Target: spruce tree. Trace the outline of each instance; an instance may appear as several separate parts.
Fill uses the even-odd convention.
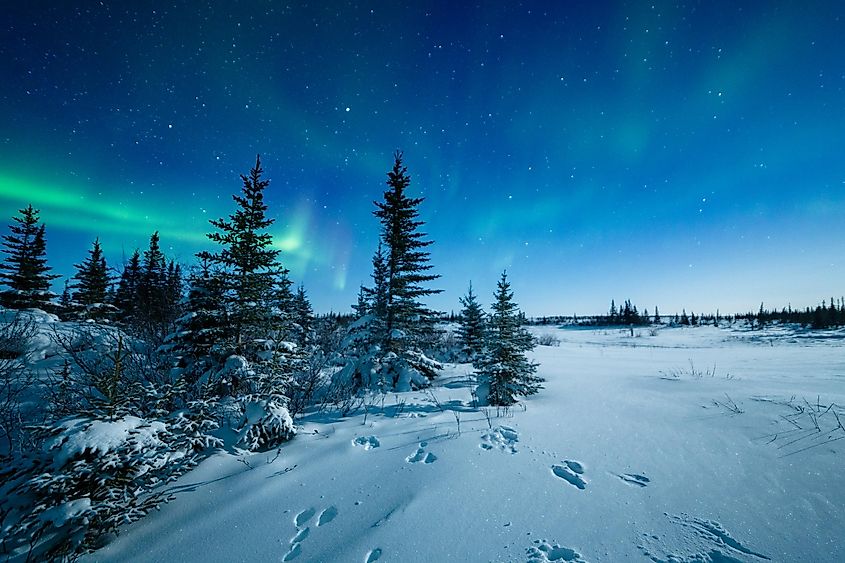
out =
[[[655,305],[654,320],[654,324],[661,324],[661,318],[658,307],[656,306]]]
[[[121,313],[121,317],[128,322],[134,319],[138,311],[139,299],[139,290],[142,276],[140,251],[136,248],[129,260],[125,265],[119,281],[117,290],[115,294],[115,305]]]
[[[145,337],[161,342],[165,336],[172,332],[175,319],[175,307],[172,301],[172,289],[170,285],[169,273],[173,274],[173,266],[168,273],[168,262],[160,247],[160,238],[157,231],[151,235],[149,247],[143,254],[140,266],[140,273],[137,289],[137,305],[131,322],[134,328],[142,332]]]
[[[533,337],[520,325],[521,313],[513,299],[513,293],[504,271],[495,292],[495,300],[491,307],[484,344],[484,351],[474,364],[480,386],[479,395],[482,399],[485,394],[487,403],[494,406],[508,406],[514,404],[519,396],[527,396],[537,393],[544,379],[536,375],[538,364],[529,361],[524,354],[534,348],[535,344]]]
[[[275,221],[266,216],[267,207],[264,202],[264,191],[270,182],[261,178],[263,171],[258,156],[255,165],[251,170],[249,176],[241,175],[243,186],[241,195],[232,195],[238,209],[228,217],[209,221],[218,231],[207,234],[208,238],[222,247],[220,251],[201,253],[201,257],[207,259],[211,265],[220,266],[229,318],[233,328],[234,346],[236,353],[243,354],[258,339],[266,339],[280,323],[281,317],[289,315],[290,310],[280,310],[279,305],[290,306],[290,282],[287,278],[288,272],[279,262],[280,250],[273,247],[272,235],[267,230]]]
[[[222,247],[218,252],[202,252],[199,256],[218,268],[223,290],[223,300],[231,332],[227,343],[231,353],[250,363],[250,367],[240,369],[241,374],[233,378],[229,389],[234,393],[243,392],[275,397],[272,401],[281,402],[296,369],[300,369],[303,358],[296,352],[283,345],[282,341],[291,336],[293,299],[287,270],[279,262],[280,251],[273,247],[273,239],[268,230],[275,221],[266,216],[267,207],[264,202],[264,191],[270,182],[264,179],[259,156],[249,175],[241,175],[243,185],[241,194],[232,196],[238,207],[229,217],[209,221],[218,231],[207,234],[208,238]]]
[[[381,240],[385,247],[386,277],[386,296],[382,345],[383,352],[394,355],[407,366],[394,366],[392,377],[394,387],[407,367],[429,378],[436,376],[437,363],[424,358],[421,349],[424,343],[433,334],[436,314],[422,304],[421,299],[441,291],[423,286],[441,276],[429,273],[432,267],[429,263],[430,255],[425,249],[433,243],[419,230],[425,223],[418,219],[418,208],[424,198],[410,198],[406,193],[411,180],[403,163],[401,151],[395,151],[393,169],[388,174],[387,189],[384,193],[384,201],[374,203],[377,208],[374,214],[381,222]]]
[[[310,344],[313,338],[313,331],[314,319],[313,310],[309,300],[308,300],[304,286],[300,285],[293,297],[293,323],[295,328],[294,333],[295,340],[300,349],[303,350]]]
[[[184,307],[185,313],[176,322],[176,329],[170,339],[170,350],[176,366],[187,382],[193,385],[205,374],[222,363],[223,359],[217,348],[219,342],[225,342],[227,325],[225,311],[223,307],[223,288],[220,278],[212,273],[206,260],[201,262],[199,270],[189,278],[189,289]]]
[[[459,325],[457,331],[457,339],[461,346],[461,350],[467,359],[472,361],[482,353],[484,348],[485,322],[485,314],[477,300],[470,283],[466,296],[460,298],[459,301],[463,307],[458,318]]]
[[[19,210],[19,216],[12,217],[14,222],[9,228],[10,234],[3,236],[3,252],[7,255],[0,267],[0,282],[9,288],[0,293],[0,304],[12,309],[35,308],[50,310],[53,306],[51,300],[57,296],[50,291],[51,281],[61,276],[49,273],[51,269],[47,264],[46,257],[45,224],[39,222],[39,212],[30,205],[26,208]]]
[[[388,269],[388,263],[380,240],[377,251],[373,257],[372,262],[373,270],[371,275],[373,282],[372,288],[366,288],[367,300],[370,305],[368,313],[374,317],[374,321],[382,327],[387,327],[388,296],[389,294],[389,279],[390,273]]]
[[[367,289],[362,285],[359,287],[359,291],[357,295],[357,303],[352,305],[353,314],[355,318],[360,318],[369,313],[370,306],[369,306]]]
[[[111,280],[105,258],[99,240],[95,239],[92,247],[88,252],[88,257],[81,263],[74,266],[78,271],[73,278],[75,282],[71,287],[74,291],[72,295],[72,300],[86,307],[98,304],[105,304],[108,290]]]

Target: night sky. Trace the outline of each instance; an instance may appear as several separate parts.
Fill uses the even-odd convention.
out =
[[[5,2],[0,25],[0,202],[4,226],[17,209],[31,202],[46,221],[49,259],[57,273],[69,275],[98,235],[115,266],[158,230],[170,255],[188,265],[207,244],[208,220],[230,213],[240,180],[260,152],[270,186],[266,194],[278,247],[295,283],[304,283],[317,311],[349,310],[360,283],[367,283],[379,232],[372,201],[381,197],[393,150],[403,148],[412,179],[411,194],[426,197],[420,211],[432,240],[432,258],[443,292],[429,303],[442,310],[454,310],[470,279],[487,304],[501,270],[507,268],[519,303],[529,315],[603,312],[612,298],[663,311],[756,311],[761,300],[772,306],[807,306],[845,291],[845,4],[838,2],[480,2],[277,3]]]

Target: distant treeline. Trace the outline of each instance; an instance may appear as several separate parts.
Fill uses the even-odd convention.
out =
[[[790,306],[777,310],[766,309],[762,303],[757,312],[738,313],[730,315],[723,315],[719,312],[699,315],[692,311],[688,314],[684,308],[680,314],[662,315],[656,306],[652,315],[646,308],[642,312],[627,299],[619,306],[612,300],[608,313],[604,315],[580,316],[549,316],[528,318],[528,324],[544,325],[571,324],[582,326],[618,326],[622,327],[666,324],[678,326],[687,326],[733,324],[741,320],[755,327],[762,327],[768,324],[778,323],[783,324],[790,323],[816,329],[821,329],[845,326],[845,297],[837,299],[824,300],[814,308],[794,309]]]

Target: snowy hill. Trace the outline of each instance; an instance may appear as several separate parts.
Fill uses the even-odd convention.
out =
[[[449,365],[431,391],[374,397],[354,416],[334,419],[334,413],[313,413],[304,417],[298,437],[275,452],[238,457],[220,452],[170,486],[176,498],[157,512],[128,527],[107,547],[84,558],[89,561],[428,561],[638,561],[709,562],[742,561],[842,561],[845,495],[841,472],[845,451],[845,416],[845,341],[841,332],[810,333],[790,328],[747,331],[702,327],[637,331],[533,328],[536,334],[559,340],[559,346],[539,346],[533,355],[547,381],[541,393],[506,413],[472,408],[468,365]]]

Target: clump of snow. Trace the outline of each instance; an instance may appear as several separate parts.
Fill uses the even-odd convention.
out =
[[[101,455],[129,445],[129,454],[153,450],[163,445],[158,435],[166,430],[165,424],[159,421],[149,421],[133,416],[127,416],[114,421],[108,421],[84,419],[71,419],[60,424],[65,430],[45,443],[45,449],[53,451],[53,467],[58,470],[70,460],[86,454]]]
[[[269,397],[247,396],[242,400],[243,408],[243,415],[239,425],[239,430],[237,443],[251,451],[263,450],[275,447],[293,438],[296,432],[293,420],[288,410],[284,404],[284,397],[274,395]]]

